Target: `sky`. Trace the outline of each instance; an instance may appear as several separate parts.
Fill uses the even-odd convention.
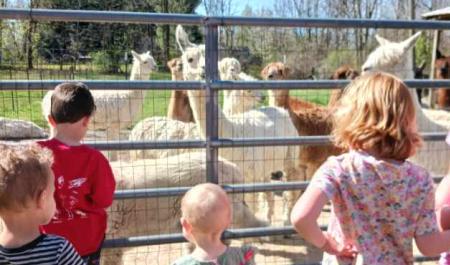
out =
[[[254,10],[258,10],[262,8],[263,7],[273,7],[273,3],[277,0],[232,0],[236,14],[231,14],[237,16],[241,14],[241,13],[247,5],[251,7]],[[203,4],[199,4],[201,5],[196,9],[196,13],[201,15],[205,15],[205,10]]]

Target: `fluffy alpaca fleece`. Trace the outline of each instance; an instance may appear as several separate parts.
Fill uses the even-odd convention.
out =
[[[157,141],[178,140],[196,140],[201,138],[196,124],[184,122],[169,116],[168,118],[164,117],[150,117],[142,120],[134,126],[129,135],[129,140],[136,141],[153,140]],[[258,91],[246,90],[232,90],[225,94],[224,107],[230,108],[230,115],[246,111],[255,107],[260,101],[262,97]],[[193,149],[153,149],[149,150],[134,150],[129,153],[132,160],[137,159],[154,159],[194,151]],[[181,96],[175,99],[172,93],[171,102],[177,101],[176,105],[179,107],[183,104],[190,109],[189,101],[185,104],[181,102]],[[227,76],[229,78],[236,78],[231,80],[238,80],[242,72]],[[186,100],[188,100],[186,91],[178,91],[185,94]],[[180,111],[178,117],[185,114],[185,111]],[[246,79],[250,76],[244,76]],[[168,108],[171,109],[170,103]],[[240,70],[240,65],[238,61],[239,68]]]
[[[8,140],[15,139],[25,139],[30,138],[28,139],[39,138],[44,138],[47,136],[44,130],[34,123],[29,121],[14,119],[0,117],[0,139]]]
[[[332,127],[332,122],[329,109],[309,102],[294,98],[289,96],[289,90],[269,90],[269,105],[285,108],[289,113],[290,117],[296,128],[299,136],[324,135],[330,135]],[[305,180],[309,180],[317,169],[329,156],[339,154],[341,151],[332,145],[301,145],[300,148],[299,162],[300,166],[304,172]],[[287,78],[289,69],[281,62],[269,63],[261,72],[262,78],[268,80],[284,80]]]
[[[200,139],[199,132],[196,123],[187,123],[165,117],[152,117],[142,120],[134,126],[129,135],[129,140],[134,141],[154,140],[155,141],[180,140],[196,140]],[[192,152],[197,149],[151,149],[147,150],[134,150],[130,152],[130,157],[132,160],[141,159],[156,159],[188,152]]]
[[[330,78],[330,79],[337,80],[352,80],[359,76],[359,72],[352,68],[348,65],[343,65],[339,67],[338,67],[331,77]],[[328,107],[332,107],[336,105],[336,104],[339,100],[342,94],[342,89],[332,89],[330,93],[330,99],[329,97]]]
[[[178,120],[184,122],[195,122],[192,114],[192,110],[190,106],[186,91],[184,90],[171,90],[171,96],[169,101],[167,117],[174,120]],[[181,58],[175,58],[170,60],[167,64],[171,72],[172,80],[175,81],[183,81],[182,64]]]
[[[229,116],[241,113],[256,108],[261,101],[263,97],[261,91],[257,90],[224,90],[224,100],[223,111],[225,115]],[[221,80],[248,81],[255,81],[256,79],[242,72],[240,63],[236,58],[227,57],[220,60],[219,65],[219,72]]]
[[[379,36],[375,36],[380,46],[375,49],[368,57],[362,68],[363,71],[376,71],[376,70],[388,72],[397,76],[402,79],[412,79],[414,75],[412,64],[412,58],[409,51],[415,44],[421,33],[420,31],[406,40],[399,42],[392,42]],[[433,174],[442,175],[446,174],[448,169],[448,159],[450,156],[450,149],[440,141],[435,141],[431,142],[426,142],[410,160],[422,166],[428,170]],[[415,106],[417,123],[420,132],[447,132],[448,129],[427,117],[421,107],[416,93],[411,88],[410,92]]]
[[[206,157],[204,152],[200,153],[187,153],[162,159],[153,159],[139,160],[128,163],[117,161],[111,163],[117,183],[117,190],[172,187],[187,187],[206,182]],[[156,235],[163,234],[181,232],[179,224],[180,212],[180,196],[139,199],[115,200],[109,211],[107,238],[118,238],[134,236]],[[233,216],[232,227],[237,228],[267,226],[266,222],[257,218],[245,203],[243,193],[229,194],[232,201]],[[219,184],[235,184],[244,182],[242,174],[235,165],[219,157],[218,165],[219,171]],[[108,253],[103,257],[114,264],[120,260],[123,249],[114,249],[113,253]]]
[[[219,149],[219,155],[224,158],[232,162],[236,163],[244,174],[246,182],[265,182],[270,181],[271,173],[277,171],[281,170],[285,172],[289,179],[297,179],[298,170],[296,165],[298,154],[298,148],[295,146],[269,146],[265,147],[224,148]],[[218,113],[219,127],[218,135],[222,138],[245,138],[268,137],[293,137],[297,135],[295,128],[290,120],[287,112],[280,108],[269,107],[250,111],[240,114],[240,116],[234,115],[233,118],[228,117],[219,109]],[[200,80],[204,74],[204,45],[196,45],[189,42],[188,37],[180,25],[176,29],[176,38],[182,52],[183,68],[183,72],[185,80]],[[201,90],[196,91],[190,90],[188,94],[195,120],[200,132],[202,139],[205,139],[206,123],[205,116],[206,112],[205,99],[205,91]],[[274,203],[271,192],[264,193],[265,198],[260,202],[263,206],[265,218],[270,221],[274,211]],[[294,193],[288,192],[283,197],[290,203],[284,203],[284,219],[287,223],[289,219],[289,211],[295,202],[295,198],[287,198]],[[190,60],[193,58],[197,60]]]
[[[138,118],[142,110],[145,95],[145,91],[139,90],[91,90],[96,106],[96,111],[91,123],[90,129],[106,129],[107,140],[113,140],[120,139],[120,129],[128,128],[136,118]],[[151,72],[156,69],[156,64],[149,51],[140,55],[132,50],[133,59],[133,63],[130,76],[130,80],[149,80]],[[46,119],[50,114],[50,103],[52,91],[49,91],[45,96],[42,103],[42,107],[43,113]]]

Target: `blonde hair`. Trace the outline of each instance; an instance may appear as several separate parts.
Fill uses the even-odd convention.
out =
[[[344,93],[337,110],[333,115],[334,121],[334,128],[332,134],[335,144],[340,147],[346,149],[352,149],[368,151],[379,158],[400,160],[404,160],[413,155],[421,143],[421,138],[415,126],[415,108],[409,91],[405,84],[399,79],[391,74],[380,72],[376,72],[363,75],[356,79],[345,88]]]
[[[51,174],[51,165],[53,162],[53,157],[50,150],[42,148],[35,144],[22,144],[16,145],[0,144],[0,211],[7,210],[14,210],[19,211],[27,206],[30,200],[37,199],[46,188],[50,180]]]
[[[222,224],[227,220],[219,220],[224,216],[217,213],[226,211],[227,218],[229,218],[227,226],[231,220],[231,207],[229,198],[224,190],[218,185],[210,183],[206,183],[193,186],[184,196],[181,202],[182,217],[186,219],[191,224],[193,228],[199,231],[208,233],[221,232],[226,228]]]

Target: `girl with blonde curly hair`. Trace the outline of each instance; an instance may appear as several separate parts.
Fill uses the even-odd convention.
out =
[[[414,238],[420,251],[427,256],[433,256],[450,248],[450,231],[439,232],[434,209],[434,190],[433,181],[427,170],[408,161],[420,146],[421,139],[416,126],[415,110],[409,90],[401,80],[387,73],[377,72],[364,75],[355,80],[347,87],[334,115],[333,141],[347,152],[337,157],[330,157],[315,174],[308,188],[295,205],[291,215],[292,223],[299,234],[326,253],[321,264],[355,264],[357,252],[358,263],[367,264],[414,264],[412,242]],[[330,200],[333,208],[327,232],[322,232],[317,223],[317,219],[323,207]]]

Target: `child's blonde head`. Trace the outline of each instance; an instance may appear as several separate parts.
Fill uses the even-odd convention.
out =
[[[209,183],[205,183],[194,186],[184,196],[181,203],[182,217],[192,226],[193,230],[199,231],[205,233],[215,233],[222,232],[228,226],[231,221],[231,207],[229,198],[224,190],[218,185]]]
[[[14,145],[0,144],[0,212],[5,210],[14,211],[19,211],[27,207],[28,203],[32,200],[36,200],[46,188],[51,180],[52,173],[51,170],[51,165],[53,161],[53,157],[51,151],[40,147],[36,144],[28,144]]]
[[[393,75],[381,72],[376,72],[363,75],[355,80],[346,87],[344,94],[334,115],[334,127],[332,135],[336,144],[345,149],[354,149],[367,151],[380,158],[389,159],[404,160],[411,156],[415,153],[416,148],[420,146],[421,140],[420,136],[417,131],[415,120],[415,110],[412,98],[405,84],[399,79]]]

